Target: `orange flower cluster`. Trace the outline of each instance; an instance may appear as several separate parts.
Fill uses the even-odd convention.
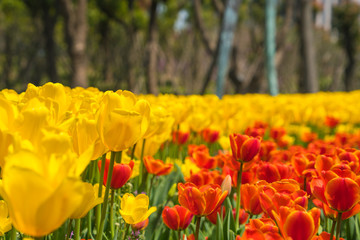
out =
[[[245,131],[250,135],[230,134],[230,146],[231,152],[223,151],[218,152],[216,156],[211,156],[208,148],[204,145],[188,145],[188,158],[201,170],[195,171],[190,171],[190,176],[185,178],[188,183],[178,183],[179,197],[179,203],[190,211],[193,215],[206,216],[209,221],[216,225],[218,219],[217,215],[226,216],[225,208],[220,206],[226,196],[215,184],[220,185],[227,175],[231,176],[232,187],[236,187],[238,182],[238,174],[241,164],[243,167],[240,200],[235,197],[235,201],[240,201],[239,225],[247,222],[243,236],[238,236],[237,239],[265,239],[320,240],[330,239],[330,233],[324,232],[318,235],[321,211],[329,218],[335,221],[340,213],[342,221],[360,212],[360,151],[356,149],[360,144],[360,136],[356,134],[347,134],[337,133],[331,138],[320,140],[316,135],[309,133],[307,137],[298,138],[304,145],[290,145],[289,136],[284,128],[275,127],[270,128],[265,124],[258,122]],[[307,209],[311,202],[315,205],[313,209]],[[258,216],[248,220],[248,216]]]

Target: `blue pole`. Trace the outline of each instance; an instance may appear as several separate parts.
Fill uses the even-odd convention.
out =
[[[273,96],[278,95],[279,90],[278,87],[278,82],[276,68],[275,64],[276,42],[276,12],[277,0],[266,0],[266,11],[265,15],[266,15],[265,25],[266,31],[265,29],[266,57],[266,63],[267,77],[270,94]]]
[[[232,45],[235,30],[238,17],[238,10],[241,0],[228,0],[226,4],[225,10],[222,23],[220,37],[219,54],[217,60],[218,69],[216,81],[216,95],[221,99],[224,93],[224,89],[225,77],[227,72],[230,52]]]

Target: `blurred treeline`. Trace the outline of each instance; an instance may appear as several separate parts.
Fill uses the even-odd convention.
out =
[[[93,86],[103,89],[128,89],[137,93],[156,93],[197,94],[206,92],[213,93],[215,86],[217,49],[222,18],[226,4],[226,0],[0,0],[0,88],[12,88],[18,91],[25,90],[27,83],[42,84],[48,81],[59,82],[71,86]],[[276,20],[276,51],[275,60],[280,92],[285,93],[300,92],[352,90],[360,88],[358,60],[359,40],[359,6],[349,0],[333,7],[332,15],[333,23],[330,32],[314,27],[315,16],[322,6],[311,0],[278,0]],[[226,82],[226,93],[268,92],[265,68],[265,0],[242,0],[239,10],[239,17],[231,54]],[[306,83],[306,60],[301,53],[304,49],[303,38],[304,11],[310,11],[312,21],[308,23],[313,27],[313,37],[310,50],[314,52],[315,78],[311,80],[316,86],[311,88]]]

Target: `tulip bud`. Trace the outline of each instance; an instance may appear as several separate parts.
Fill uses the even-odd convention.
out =
[[[221,189],[224,193],[224,191],[228,191],[228,195],[229,195],[231,191],[231,187],[232,183],[231,176],[229,175],[227,175],[223,181],[221,185]]]

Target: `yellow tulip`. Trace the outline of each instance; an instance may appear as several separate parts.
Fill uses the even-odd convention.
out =
[[[156,141],[156,138],[152,137],[151,137],[147,139],[146,140],[146,141],[144,149],[144,156],[153,156],[157,153],[161,146],[161,144],[164,142],[159,141],[161,142]],[[137,144],[135,150],[135,156],[139,159],[141,158],[141,154],[143,147],[143,139],[141,139]]]
[[[79,157],[83,153],[90,147],[94,147],[94,152],[91,158],[93,160],[98,158],[108,151],[104,145],[99,137],[98,132],[96,128],[96,121],[86,114],[81,114],[73,119],[69,128],[69,133],[72,138],[72,142],[73,148]]]
[[[115,93],[108,91],[104,94],[98,114],[97,128],[98,128],[99,135],[105,146],[112,151],[122,151],[134,145],[137,141],[143,137],[148,128],[150,119],[150,107],[148,102],[144,100],[137,100],[133,93],[126,91],[120,91],[120,90]]]
[[[2,236],[12,228],[11,221],[9,217],[8,216],[8,208],[6,203],[4,200],[0,200],[0,236]]]
[[[170,115],[166,109],[158,105],[153,104],[151,107],[150,122],[149,126],[143,138],[147,139],[155,135],[159,135],[165,133],[166,137],[168,138],[170,137],[174,122],[174,118]],[[164,139],[164,141],[166,140],[168,139]]]
[[[9,147],[13,144],[14,140],[14,136],[8,132],[6,131],[1,131],[0,129],[0,167],[3,168],[5,164],[5,156],[7,156],[9,151]]]
[[[39,88],[39,97],[43,99],[43,100],[47,105],[49,109],[52,109],[52,117],[54,121],[54,122],[58,122],[62,120],[71,103],[71,99],[70,88],[66,87],[59,83],[54,83],[48,82]]]
[[[50,112],[43,102],[41,102],[39,98],[34,98],[29,101],[24,106],[21,110],[21,114],[17,122],[18,126],[17,127],[20,134],[22,138],[27,139],[33,142],[37,142],[40,137],[41,129],[49,125],[49,120]]]
[[[103,198],[102,197],[98,197],[98,185],[100,184],[93,185],[89,183],[84,183],[85,187],[85,192],[83,196],[83,200],[79,207],[75,211],[75,212],[71,214],[70,218],[73,219],[79,219],[85,217],[88,212],[97,205],[103,202]]]
[[[144,194],[140,194],[135,197],[134,195],[127,193],[121,198],[121,206],[120,213],[124,220],[127,224],[136,224],[141,222],[147,219],[152,213],[156,211],[156,207],[152,207],[148,210],[149,200],[148,196]]]
[[[5,166],[2,170],[3,178],[0,184],[0,194],[8,204],[10,217],[12,219],[14,227],[25,234],[36,237],[44,236],[52,232],[61,226],[68,217],[81,205],[86,189],[84,184],[79,178],[69,176],[68,170],[67,166],[61,164],[53,154],[46,161],[32,152],[23,150],[7,156]]]
[[[0,130],[6,130],[11,129],[17,114],[17,111],[14,105],[9,100],[4,97],[0,95],[0,116],[1,114],[0,123]]]

